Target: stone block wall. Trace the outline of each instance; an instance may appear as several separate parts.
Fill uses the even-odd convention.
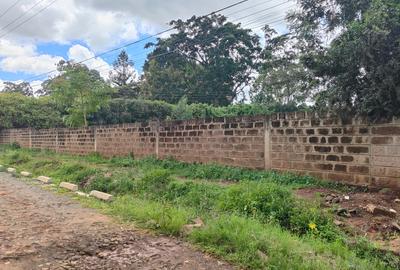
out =
[[[400,190],[400,120],[395,119],[378,123],[370,123],[357,119],[345,122],[334,118],[319,119],[313,114],[298,112],[266,116],[223,118],[126,124],[101,126],[94,126],[89,128],[36,130],[30,129],[10,129],[0,131],[0,144],[18,143],[24,147],[46,149],[83,155],[95,152],[108,157],[132,154],[139,158],[152,155],[161,158],[173,157],[185,162],[215,163],[257,169],[272,169],[310,175],[320,178],[352,184],[394,188]]]

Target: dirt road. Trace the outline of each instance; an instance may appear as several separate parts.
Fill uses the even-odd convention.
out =
[[[116,223],[109,218],[91,209],[86,209],[66,196],[58,195],[34,185],[28,184],[5,173],[0,173],[0,270],[25,269],[29,270],[40,269],[108,269],[233,269],[232,267],[193,249],[186,244],[172,238],[153,236],[139,230],[128,229]]]

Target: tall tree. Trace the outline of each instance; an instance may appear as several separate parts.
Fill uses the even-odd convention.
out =
[[[261,55],[261,62],[259,74],[253,87],[250,92],[252,96],[252,101],[264,104],[270,107],[287,108],[293,109],[303,105],[311,99],[314,92],[316,92],[317,81],[312,72],[306,68],[300,60],[298,51],[295,47],[294,37],[290,34],[278,35],[276,31],[267,26],[264,28],[265,34],[265,47]]]
[[[112,94],[114,98],[137,98],[139,94],[139,90],[137,80],[137,75],[134,68],[134,61],[130,60],[128,55],[126,51],[122,50],[117,59],[113,64],[113,70],[109,73],[110,80],[113,86],[116,87],[116,93]]]
[[[31,83],[25,82],[18,83],[8,82],[4,82],[4,85],[3,92],[12,93],[18,93],[27,96],[33,96],[34,94],[34,92],[30,84]]]
[[[356,115],[366,116],[372,119],[387,118],[400,114],[400,2],[396,0],[357,0],[353,1],[341,0],[299,0],[300,10],[290,16],[292,30],[299,39],[298,47],[302,54],[301,59],[305,66],[313,71],[316,76],[323,79],[322,90],[317,100],[317,108],[326,108],[343,116]]]
[[[178,31],[167,38],[159,38],[155,44],[151,43],[146,47],[154,47],[154,51],[149,55],[144,67],[143,91],[155,99],[161,99],[176,104],[182,96],[186,96],[189,103],[198,102],[219,105],[228,105],[244,92],[245,87],[249,85],[254,78],[254,71],[257,65],[256,60],[260,50],[258,37],[249,30],[240,28],[240,24],[229,23],[224,16],[215,14],[211,16],[193,17],[187,21],[177,20],[169,23]]]
[[[88,126],[88,116],[98,111],[103,106],[107,104],[111,91],[110,87],[101,77],[98,71],[89,69],[84,65],[71,62],[60,61],[57,68],[60,73],[60,75],[54,78],[49,82],[48,86],[51,90],[51,96],[61,107],[65,109],[68,114],[64,121],[70,126]]]

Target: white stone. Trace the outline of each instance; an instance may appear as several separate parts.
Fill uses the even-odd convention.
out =
[[[345,201],[346,200],[350,200],[350,197],[348,196],[344,196]]]
[[[33,175],[29,172],[23,171],[20,173],[22,175],[20,176],[29,177]]]
[[[41,176],[37,177],[37,180],[41,182],[46,184],[50,184],[52,181],[53,180],[49,177],[44,176]]]
[[[10,173],[14,174],[15,172],[16,174],[16,169],[14,168],[7,168],[7,172]]]
[[[71,191],[78,191],[78,186],[74,184],[66,182],[61,182],[59,186],[62,188],[67,189]]]
[[[85,197],[89,197],[89,194],[83,192],[77,191],[75,193],[80,196]]]
[[[92,196],[101,200],[106,201],[111,201],[113,198],[114,197],[110,194],[105,193],[98,191],[94,190],[90,192],[90,196]]]

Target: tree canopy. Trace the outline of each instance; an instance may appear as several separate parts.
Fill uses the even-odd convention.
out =
[[[17,93],[21,94],[25,96],[33,96],[34,94],[34,92],[30,84],[31,83],[25,82],[18,83],[10,82],[4,82],[4,85],[3,92],[10,93]]]
[[[65,119],[66,123],[70,126],[79,126],[81,125],[88,126],[88,116],[98,111],[103,106],[107,104],[111,90],[109,86],[101,77],[97,70],[91,70],[84,65],[70,62],[61,61],[58,65],[58,69],[60,75],[52,79],[49,83],[49,87],[51,90],[51,96],[58,105],[67,112]]]
[[[187,21],[177,20],[170,23],[176,29],[176,33],[167,38],[159,38],[156,43],[148,44],[148,47],[154,46],[154,51],[149,55],[144,67],[143,90],[151,98],[165,100],[172,103],[177,103],[181,97],[186,96],[189,103],[206,103],[216,105],[228,105],[241,95],[246,87],[251,83],[257,63],[257,57],[260,51],[259,44],[259,38],[249,30],[241,28],[239,24],[228,22],[226,16],[216,15],[199,17],[194,16]]]
[[[134,68],[134,61],[130,60],[128,55],[126,51],[122,50],[113,64],[113,70],[109,74],[109,78],[111,83],[115,88],[113,95],[114,98],[137,98],[139,95],[139,89],[137,81],[137,75]]]
[[[335,112],[342,116],[355,115],[367,116],[371,119],[386,118],[400,114],[400,2],[396,0],[359,0],[355,1],[335,0],[300,0],[301,10],[290,16],[291,22],[291,27],[299,41],[298,46],[302,61],[307,68],[313,71],[314,75],[322,81],[322,90],[317,98],[317,109],[329,108],[330,112]],[[333,37],[328,42],[328,37]]]

